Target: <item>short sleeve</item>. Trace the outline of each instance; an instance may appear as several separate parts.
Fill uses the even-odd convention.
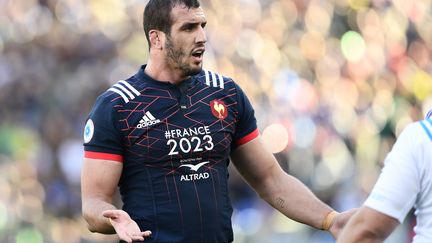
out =
[[[235,148],[252,140],[258,137],[259,133],[253,107],[247,97],[239,86],[236,83],[237,95],[237,103],[238,117],[236,126],[236,130],[234,134],[234,142],[233,147]]]
[[[123,152],[122,137],[120,132],[116,127],[116,112],[111,102],[102,95],[97,100],[89,115],[84,130],[84,142],[85,158],[112,160],[122,162],[123,160]]]
[[[365,203],[365,205],[382,213],[397,219],[402,223],[407,214],[414,205],[418,194],[420,191],[420,169],[419,162],[415,155],[419,146],[415,146],[416,142],[416,130],[418,125],[411,124],[401,133],[391,151],[386,157],[384,167],[371,193]]]

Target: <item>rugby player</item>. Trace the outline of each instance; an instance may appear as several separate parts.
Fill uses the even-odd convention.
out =
[[[90,232],[117,233],[121,240],[129,242],[140,240],[147,242],[233,242],[233,232],[231,222],[232,208],[228,191],[228,165],[231,159],[235,166],[245,179],[264,200],[291,219],[304,223],[319,229],[329,230],[335,237],[351,213],[338,213],[321,201],[301,182],[283,171],[273,155],[265,149],[258,131],[253,108],[241,88],[230,78],[202,68],[207,39],[204,29],[207,21],[202,8],[197,0],[149,0],[144,12],[144,29],[149,45],[149,58],[136,74],[124,80],[119,81],[98,97],[86,123],[84,134],[85,155],[82,173],[82,210]],[[113,205],[113,197],[118,186],[124,207],[120,210]]]

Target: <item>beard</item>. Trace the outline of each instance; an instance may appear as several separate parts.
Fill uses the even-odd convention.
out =
[[[193,67],[188,63],[182,60],[187,57],[187,54],[180,48],[176,48],[170,36],[167,36],[167,40],[165,46],[165,47],[167,51],[167,55],[166,59],[168,64],[173,67],[181,70],[184,76],[191,76],[200,73],[202,69],[202,64],[197,67]]]

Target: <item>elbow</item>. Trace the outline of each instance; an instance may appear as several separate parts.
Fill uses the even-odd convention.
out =
[[[89,223],[86,219],[87,224],[87,228],[90,232],[94,233],[98,233],[99,231],[95,228],[93,224]]]
[[[82,210],[82,217],[86,223],[87,224],[87,228],[90,232],[95,233],[104,233],[102,231],[103,230],[98,227],[101,223],[99,223],[97,218],[92,211],[88,209],[89,208],[85,206],[87,205],[83,205]]]
[[[100,219],[94,215],[90,213],[83,210],[82,215],[83,218],[87,224],[87,228],[90,232],[94,233],[109,234],[115,234],[115,232],[114,228],[112,228],[110,224],[108,225]]]
[[[97,231],[94,226],[94,222],[92,221],[94,221],[89,213],[87,213],[84,209],[82,213],[82,218],[83,218],[87,225],[87,229],[91,232],[93,233],[97,232]]]
[[[97,227],[97,222],[91,217],[87,215],[83,214],[83,217],[87,225],[87,228],[90,232],[95,233],[110,233],[102,229]]]

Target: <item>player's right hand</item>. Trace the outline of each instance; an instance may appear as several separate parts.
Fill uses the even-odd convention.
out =
[[[132,220],[128,213],[122,210],[107,210],[103,212],[103,216],[109,219],[111,224],[115,230],[120,239],[129,243],[131,243],[134,241],[144,241],[145,237],[149,237],[151,235],[151,231],[147,230],[142,232],[136,222]]]

